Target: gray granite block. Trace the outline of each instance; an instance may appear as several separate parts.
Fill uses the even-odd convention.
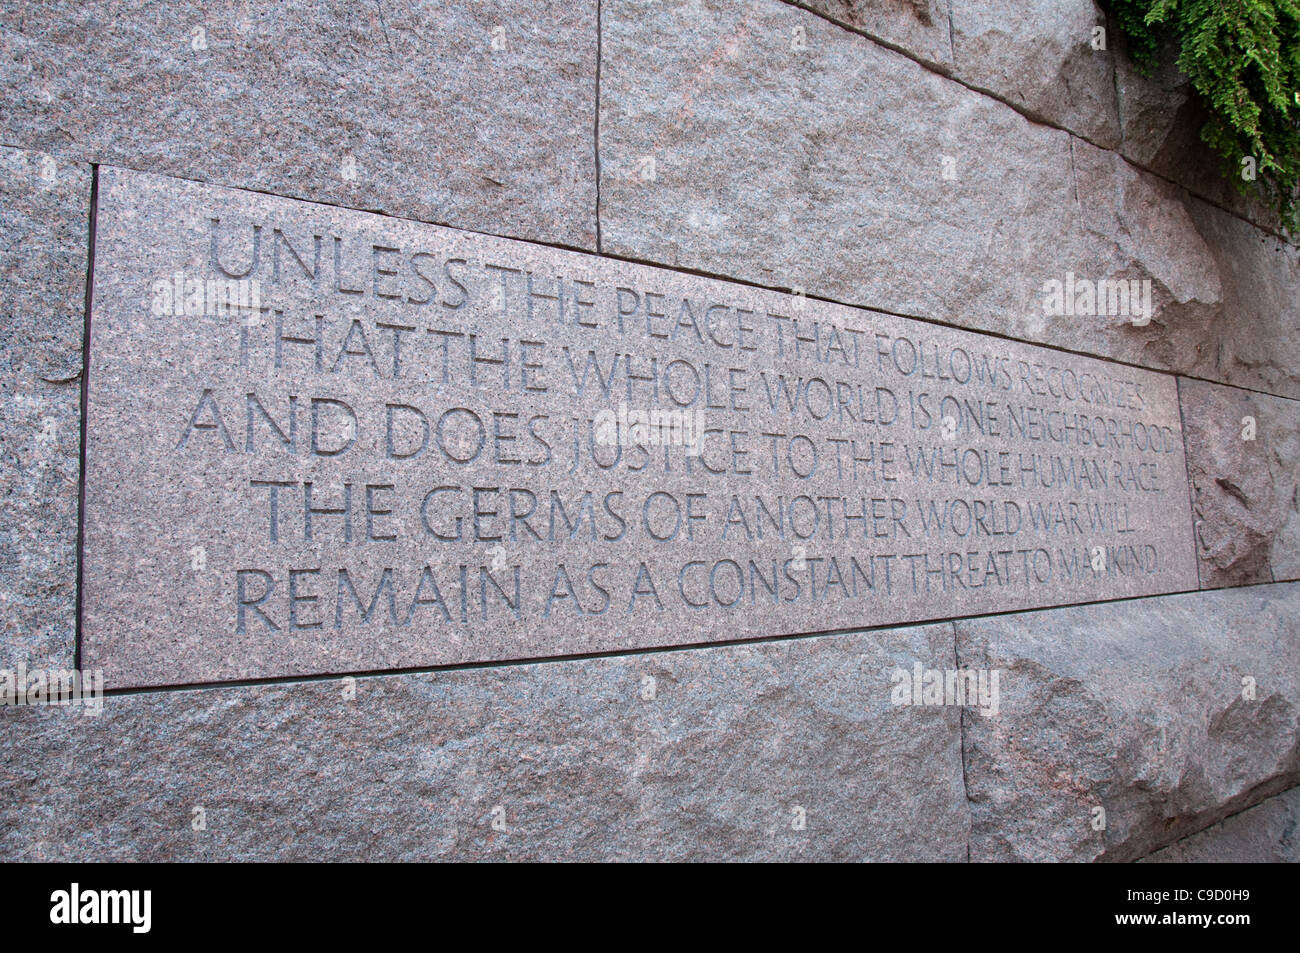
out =
[[[1072,132],[1108,150],[1119,146],[1120,134],[1113,55],[1102,12],[1092,0],[951,0],[953,76],[1018,106],[1029,115]]]
[[[810,639],[630,656],[356,679],[351,701],[341,680],[109,696],[97,717],[71,708],[4,709],[0,729],[0,846],[10,860],[965,860],[968,827],[957,708],[896,707],[891,700],[893,670],[952,665],[952,628],[946,624]]]
[[[1300,578],[1300,402],[1194,380],[1180,379],[1179,388],[1196,527],[1201,586],[1209,588]]]
[[[90,167],[27,151],[0,148],[0,510],[0,669],[71,667],[74,655],[76,594],[82,350],[85,315],[91,176]]]
[[[960,665],[1000,670],[1001,705],[997,717],[964,716],[966,781],[972,814],[971,860],[1132,861],[1300,782],[1300,583],[1293,582],[957,621]]]
[[[1300,788],[1293,788],[1255,806],[1228,817],[1217,824],[1181,840],[1142,859],[1142,863],[1300,863]]]
[[[1212,364],[1196,375],[1289,398],[1300,399],[1300,260],[1300,250],[1277,239],[1240,218],[1197,199],[1186,203],[1193,225],[1202,238],[1213,262],[1209,269],[1216,275],[1222,292],[1222,307],[1213,317],[1214,341],[1218,351]]]
[[[602,6],[601,217],[603,247],[610,252],[1005,335],[1156,368],[1220,379],[1219,355],[1232,320],[1233,253],[1244,253],[1256,230],[1212,242],[1201,234],[1195,208],[1186,191],[1074,136],[1028,119],[1012,108],[795,6],[776,3],[745,6],[677,0],[611,0]],[[1116,311],[1067,317],[1050,314],[1043,290],[1069,278],[1139,281],[1150,294],[1151,320],[1137,324]],[[1222,365],[1223,379],[1254,386],[1255,372],[1237,362]],[[1281,329],[1286,322],[1269,297],[1259,328]],[[807,48],[792,49],[788,38],[797,27],[808,36]],[[1284,368],[1295,349],[1285,339],[1277,361]]]
[[[0,126],[2,141],[52,153],[62,159],[105,163],[580,247],[595,248],[595,142],[596,2],[371,3],[313,0],[251,5],[237,0],[143,4],[77,0],[33,3],[15,0],[0,5],[0,84],[5,90]]]

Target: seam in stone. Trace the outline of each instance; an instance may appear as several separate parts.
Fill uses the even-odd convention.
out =
[[[78,498],[74,619],[74,671],[82,668],[83,626],[84,554],[87,443],[88,431],[87,410],[88,406],[90,330],[95,259],[99,166],[92,163],[88,221],[87,265],[83,315],[82,360],[80,404]]]
[[[602,34],[603,30],[600,0],[596,2],[596,45],[594,119],[594,155],[595,177],[595,216],[596,250],[599,255],[602,251],[601,222],[601,161],[600,138],[601,88]]]
[[[1238,384],[1233,384],[1181,371],[1156,368],[1097,353],[1071,349],[1060,345],[1021,338],[994,330],[960,325],[938,318],[899,311],[880,306],[866,304],[828,297],[804,290],[804,297],[848,308],[882,314],[987,337],[1029,345],[1060,353],[1089,358],[1107,363],[1173,378],[1182,377],[1220,386],[1227,386],[1273,398],[1300,402],[1300,397],[1291,397]],[[604,251],[602,257],[618,261],[649,266],[665,270],[783,294],[792,294],[794,289],[765,284],[755,281],[683,265],[670,265],[651,259]],[[535,241],[531,243],[549,247],[546,243]]]
[[[381,0],[374,0],[377,14],[388,51],[391,58],[396,59],[396,58],[387,29],[382,10]]]
[[[947,14],[948,36],[950,54],[950,58],[955,72],[956,67],[956,59],[954,35],[954,30],[952,20],[952,8],[950,0],[946,9]]]
[[[932,72],[950,79],[977,92],[986,92],[971,87],[965,82],[958,80],[945,69],[944,64],[925,59],[915,52],[895,42],[867,31],[863,28],[838,19],[820,10],[807,5],[801,0],[776,0],[776,2],[800,10],[843,29],[869,40],[874,44],[899,54]],[[952,40],[951,10],[949,13],[949,33],[950,55],[956,61]]]
[[[967,748],[966,739],[968,712],[964,706],[958,709],[958,716],[962,786],[967,810],[966,863],[971,863],[971,846],[973,823],[972,801],[968,779],[966,753]],[[963,667],[960,654],[956,619],[949,622],[952,630],[954,668],[959,671]]]
[[[1224,823],[1232,818],[1265,805],[1273,800],[1284,796],[1300,789],[1300,785],[1294,785],[1246,806],[1242,807],[1203,827],[1185,834],[1175,840],[1161,846],[1154,848],[1132,861],[1133,863],[1152,856],[1156,853],[1176,846],[1211,829]]]
[[[1075,163],[1074,140],[1074,136],[1068,136],[1069,150],[1069,160],[1072,188],[1077,210],[1082,214],[1082,207],[1079,196],[1077,169]]]
[[[1200,544],[1198,536],[1197,520],[1195,506],[1195,489],[1190,473],[1190,462],[1186,446],[1187,440],[1187,433],[1182,396],[1182,382],[1180,378],[1176,382],[1177,403],[1180,419],[1180,428],[1186,477],[1189,496],[1189,513],[1190,517],[1193,553],[1197,574],[1198,587],[1204,589],[1204,581],[1201,574]]]

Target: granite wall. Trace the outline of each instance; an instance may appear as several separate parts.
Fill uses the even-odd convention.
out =
[[[348,859],[1294,860],[1295,795],[1300,769],[1300,256],[1267,212],[1228,189],[1196,138],[1197,111],[1175,70],[1143,78],[1130,65],[1092,0],[812,0],[619,0],[419,5],[295,2],[142,5],[57,1],[0,4],[0,257],[0,488],[0,669],[76,667],[84,348],[100,168],[138,170],[590,252],[1049,346],[1176,377],[1200,578],[1197,591],[893,627],[865,617],[857,629],[710,646],[414,671],[109,692],[99,715],[55,707],[0,708],[0,842],[11,859]],[[1150,280],[1152,319],[1044,317],[1042,282],[1065,274]],[[915,666],[1000,671],[1000,710],[891,705],[888,672]]]

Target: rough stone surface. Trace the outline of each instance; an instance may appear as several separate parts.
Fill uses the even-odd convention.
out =
[[[1196,522],[1201,586],[1208,588],[1293,579],[1300,575],[1300,402],[1199,381],[1180,379],[1179,386],[1189,473],[1193,488],[1193,511]]]
[[[448,224],[591,248],[595,247],[595,169],[594,146],[596,4],[540,1],[437,5],[309,0],[253,6],[236,0],[126,6],[109,0],[29,3],[18,0],[0,6],[2,33],[0,131],[5,141],[75,160],[109,163]]]
[[[1276,213],[1252,193],[1241,193],[1224,175],[1221,161],[1200,138],[1207,116],[1185,76],[1175,66],[1176,52],[1171,46],[1160,51],[1147,77],[1132,61],[1121,41],[1114,59],[1122,141],[1118,150],[1137,164],[1181,184],[1196,194],[1276,233],[1280,229]]]
[[[1194,226],[1182,190],[1064,132],[1031,122],[1009,107],[794,7],[778,4],[746,7],[676,0],[614,0],[602,6],[602,237],[607,251],[959,325],[1208,378],[1216,365],[1223,293],[1215,259]],[[1045,313],[1044,283],[1072,274],[1082,279],[1151,280],[1152,319],[1139,327],[1128,316],[1050,317]],[[810,37],[808,49],[794,54],[784,40],[800,24]]]
[[[1199,376],[1286,397],[1300,398],[1300,261],[1300,250],[1281,242],[1248,222],[1199,200],[1189,200],[1186,208],[1212,259],[1211,267],[1222,289],[1222,309],[1213,321],[1218,354],[1215,365]],[[1171,332],[1181,329],[1171,325]]]
[[[1300,863],[1300,787],[1292,789],[1232,816],[1203,831],[1185,838],[1142,859],[1142,863]]]
[[[950,31],[949,0],[807,0],[798,4],[825,15],[886,43],[897,47],[942,71],[950,71],[952,62],[952,45]]]
[[[1016,105],[1029,115],[1071,131],[1104,148],[1117,148],[1120,138],[1112,51],[1093,49],[1093,30],[1105,24],[1105,17],[1092,0],[952,0],[953,75]]]
[[[897,667],[952,665],[952,628],[947,624],[811,639],[624,657],[356,679],[356,699],[348,702],[338,681],[111,696],[98,717],[67,709],[14,709],[0,719],[0,845],[9,859],[60,860],[875,860],[965,861],[968,828],[957,709],[893,707],[890,674]],[[193,830],[194,808],[203,807],[206,831]],[[496,807],[503,808],[504,832],[492,829]],[[804,808],[806,827],[795,830],[796,808]]]
[[[73,662],[75,631],[77,514],[79,486],[81,358],[84,323],[91,175],[88,166],[57,161],[53,157],[12,149],[0,149],[0,507],[4,514],[0,522],[0,668],[70,668]]]
[[[1116,89],[1122,140],[1118,150],[1141,166],[1164,172],[1172,170],[1174,161],[1185,158],[1187,149],[1199,142],[1188,78],[1175,66],[1176,52],[1172,47],[1162,50],[1152,64],[1150,76],[1146,75],[1133,63],[1121,30],[1114,29]]]
[[[1069,264],[1076,275],[1143,280],[1151,283],[1152,311],[1149,324],[1141,326],[1122,316],[1051,319],[1047,339],[1148,366],[1184,370],[1204,376],[1213,376],[1220,355],[1223,315],[1223,289],[1215,257],[1197,230],[1184,191],[1136,169],[1115,153],[1074,139],[1071,152],[1076,192],[1077,226],[1063,238],[1070,245]],[[1091,334],[1097,343],[1084,343]]]
[[[922,316],[954,317],[960,300],[966,324],[975,325],[995,307],[1015,311],[1000,276],[1026,271],[1036,245],[1032,226],[1070,203],[1069,145],[1065,134],[1035,126],[1008,108],[941,77],[900,55],[791,6],[755,4],[742,10],[726,3],[616,1],[602,6],[602,233],[605,250]],[[809,49],[792,53],[784,40],[796,25],[806,28]],[[1001,259],[998,271],[980,275],[992,255]],[[953,179],[943,179],[945,156],[951,158]],[[773,74],[784,77],[780,84],[762,81]],[[910,267],[897,267],[901,252]]]
[[[964,726],[966,783],[972,811],[971,860],[1134,860],[1300,782],[1300,583],[1285,583],[961,621],[956,623],[960,665],[1000,670],[1000,715],[989,718],[966,712]],[[1104,808],[1105,830],[1094,830],[1095,807]],[[1254,700],[1245,698],[1247,676],[1254,680]]]
[[[116,687],[402,668],[842,630],[987,612],[1192,589],[1198,584],[1175,380],[1170,376],[821,301],[501,238],[102,167],[91,336],[87,436],[83,655]],[[261,288],[261,310],[199,315],[178,273],[194,286],[246,263]],[[641,433],[620,423],[644,412],[677,414],[677,431]]]

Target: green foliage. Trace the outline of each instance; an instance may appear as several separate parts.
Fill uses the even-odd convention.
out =
[[[1162,41],[1171,41],[1178,52],[1176,62],[1207,107],[1210,117],[1201,132],[1202,139],[1224,160],[1224,173],[1244,194],[1253,187],[1274,207],[1293,236],[1300,230],[1296,188],[1300,182],[1300,0],[1102,0],[1128,38],[1132,57],[1147,71]],[[1254,157],[1256,181],[1243,177],[1243,158]]]

